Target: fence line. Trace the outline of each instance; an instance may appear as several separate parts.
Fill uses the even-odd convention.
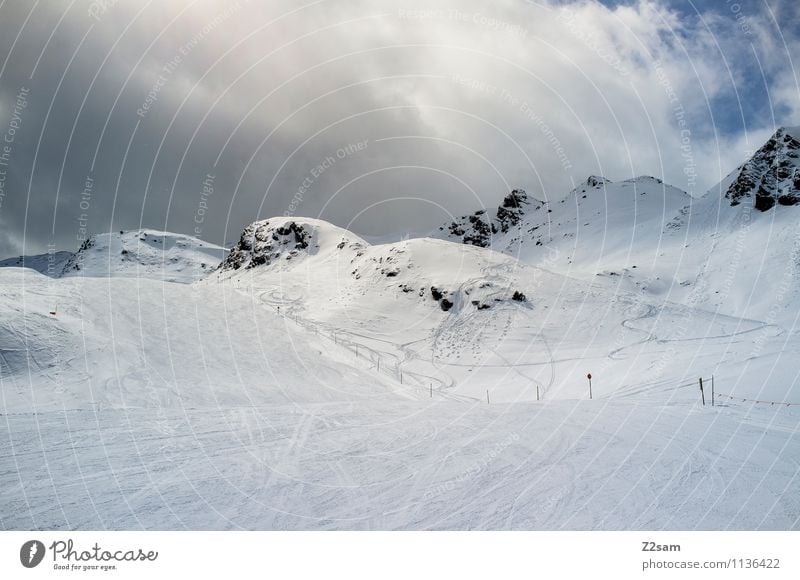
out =
[[[737,396],[726,394],[720,393],[716,393],[716,397],[725,397],[733,401],[750,402],[758,404],[764,404],[784,406],[800,406],[800,403],[788,402],[782,402],[762,400],[755,400]]]
[[[393,369],[387,364],[381,367],[382,351],[375,350],[366,345],[361,345],[366,352],[365,356],[361,357],[358,350],[359,344],[353,339],[354,335],[345,330],[329,328],[330,334],[325,334],[324,327],[316,321],[305,318],[301,319],[297,313],[286,312],[282,313],[278,310],[278,315],[295,322],[298,326],[308,329],[312,329],[315,333],[354,354],[356,358],[364,358],[369,364],[373,364],[372,354],[375,358],[374,364],[377,372],[398,379],[401,384],[405,384],[402,360],[388,352],[386,356],[390,361],[393,357],[397,359]],[[432,382],[443,382],[435,377],[411,371],[404,373],[410,377],[423,392],[430,392],[431,399],[434,393]],[[437,393],[443,398],[457,400],[460,396],[437,389]],[[459,395],[470,399],[476,398],[466,395]]]

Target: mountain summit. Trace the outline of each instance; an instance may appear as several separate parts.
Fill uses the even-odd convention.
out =
[[[785,206],[796,205],[800,199],[800,141],[797,136],[800,135],[800,127],[790,128],[782,127],[746,162],[734,171],[724,195],[730,201],[730,206],[736,206],[748,199],[754,198],[754,207],[761,211],[768,211],[777,203]]]
[[[363,247],[367,245],[364,240],[348,231],[321,220],[310,218],[286,218],[274,217],[269,219],[258,220],[245,227],[238,241],[219,268],[223,271],[243,269],[247,270],[258,266],[272,264],[281,260],[285,262],[296,258],[300,259],[308,255],[317,255],[321,250],[324,256],[334,248],[341,249],[347,244],[352,247]]]
[[[519,224],[524,214],[525,206],[529,205],[527,193],[521,189],[513,189],[504,199],[501,205],[497,209],[494,215],[487,215],[485,209],[479,210],[470,215],[463,216],[447,225],[448,238],[455,239],[464,243],[482,247],[488,247],[492,245],[492,235],[507,233]],[[441,226],[439,230],[444,231],[445,226]]]

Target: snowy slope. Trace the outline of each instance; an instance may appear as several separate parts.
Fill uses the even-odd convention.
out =
[[[798,274],[800,242],[796,234],[800,208],[777,205],[770,211],[762,212],[747,204],[730,205],[722,198],[709,194],[695,201],[667,224],[662,248],[657,259],[642,272],[672,282],[664,292],[672,300],[702,308],[709,311],[781,324],[786,329],[793,330],[797,324],[796,315],[800,306],[800,296],[796,282]]]
[[[800,305],[800,296],[796,282],[800,265],[800,240],[797,236],[797,225],[800,220],[800,208],[794,204],[800,197],[800,128],[781,128],[746,162],[703,196],[681,210],[665,227],[666,241],[664,251],[652,268],[683,282],[670,290],[671,299],[698,306],[708,310],[780,324],[788,330],[794,330]]]
[[[124,232],[91,235],[65,264],[61,276],[105,277],[112,276],[118,277],[151,278],[171,282],[189,283],[208,275],[226,255],[226,249],[186,235],[144,229]]]
[[[54,281],[30,270],[8,268],[0,270],[0,310],[3,314],[0,330],[0,353],[3,413],[65,409],[148,407],[154,409],[301,403],[391,396],[395,385],[380,375],[352,365],[353,356],[344,349],[339,352],[237,292],[228,293],[210,286],[167,284],[147,279],[72,277]]]

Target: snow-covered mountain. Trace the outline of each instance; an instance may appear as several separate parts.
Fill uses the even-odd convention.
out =
[[[226,255],[226,249],[186,235],[143,229],[117,233],[97,234],[88,237],[78,250],[64,265],[62,276],[151,278],[171,282],[192,282],[204,277],[213,270]]]
[[[691,200],[687,194],[652,177],[647,176],[616,183],[602,177],[590,176],[585,182],[558,201],[544,201],[529,197],[524,191],[513,190],[503,201],[491,218],[482,210],[443,226],[433,235],[444,239],[487,247],[512,255],[528,263],[538,264],[545,261],[555,268],[569,270],[580,267],[595,268],[605,262],[627,262],[632,248],[651,252],[657,244],[657,236],[653,237],[653,228],[659,231],[664,222]]]
[[[480,251],[427,239],[413,239],[390,244],[371,245],[358,236],[324,221],[307,218],[275,218],[256,222],[248,226],[220,268],[223,277],[239,276],[240,272],[256,268],[260,276],[280,277],[282,287],[298,283],[297,291],[302,292],[310,306],[316,305],[320,312],[330,308],[331,294],[348,298],[341,303],[353,300],[372,300],[380,292],[395,300],[398,293],[415,299],[421,304],[434,304],[444,311],[464,308],[485,309],[509,300],[524,302],[525,296],[508,278],[486,272],[497,261],[511,271],[515,266],[513,261],[489,251]],[[397,307],[390,303],[379,306],[386,311]]]
[[[784,322],[789,330],[800,307],[800,289],[796,283],[800,266],[800,240],[797,235],[797,226],[800,221],[800,208],[791,201],[798,194],[798,140],[800,128],[781,128],[747,161],[699,199],[693,199],[666,222],[661,232],[656,259],[637,271],[639,284],[644,287],[652,278],[659,278],[666,297],[677,302],[697,306],[709,311],[771,322]]]
[[[227,253],[226,249],[186,235],[145,229],[90,235],[76,252],[61,251],[35,256],[25,256],[0,261],[0,267],[17,267],[30,268],[54,278],[75,276],[92,277],[121,277],[148,278],[171,282],[189,283],[203,278],[216,268]]]
[[[800,196],[800,141],[798,128],[781,128],[759,151],[701,198],[695,198],[650,176],[617,182],[593,175],[561,200],[542,201],[518,192],[512,196],[522,199],[506,232],[496,226],[495,213],[481,210],[440,227],[434,236],[460,243],[481,245],[519,258],[522,262],[645,296],[650,300],[686,304],[738,317],[773,320],[800,309],[800,294],[793,280],[798,268],[797,224],[800,219],[800,207],[791,207]],[[497,208],[500,213],[508,198]]]
[[[413,394],[431,387],[441,395],[480,399],[488,389],[497,401],[532,400],[538,395],[559,398],[581,396],[586,373],[600,368],[607,381],[597,385],[598,393],[607,397],[646,384],[650,388],[693,381],[693,377],[711,373],[743,392],[746,384],[758,384],[758,394],[785,398],[792,369],[781,366],[765,381],[763,371],[800,347],[793,339],[786,350],[776,351],[756,361],[748,359],[753,345],[736,339],[741,333],[758,335],[763,345],[778,345],[785,330],[774,321],[744,320],[668,299],[668,293],[621,283],[621,275],[578,277],[563,274],[556,265],[551,269],[528,265],[512,256],[478,246],[424,238],[374,245],[332,224],[308,218],[274,218],[249,225],[215,277],[207,278],[202,284],[232,284],[266,307],[303,322],[311,332],[331,335],[354,348],[360,342],[361,353],[396,378],[404,377]],[[624,183],[611,190],[621,197],[635,191],[639,198],[661,191],[684,202],[688,197],[652,179]],[[612,185],[599,182],[573,192],[573,201],[585,208],[594,194],[603,199],[602,187]],[[660,230],[660,220],[654,219],[630,231],[644,239]],[[663,344],[681,345],[665,355]],[[689,346],[702,341],[702,353]],[[639,209],[653,206],[642,200]]]
[[[62,274],[65,264],[74,254],[68,251],[54,251],[45,254],[25,256],[22,256],[0,260],[0,268],[5,268],[9,267],[18,268],[28,268],[54,278],[58,277]]]

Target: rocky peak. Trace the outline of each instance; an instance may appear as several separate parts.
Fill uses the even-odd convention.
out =
[[[502,205],[498,207],[496,215],[496,220],[500,231],[504,233],[508,232],[510,228],[517,225],[524,214],[524,206],[529,204],[527,193],[521,189],[514,189],[504,199]]]
[[[736,176],[725,191],[725,198],[730,200],[730,205],[735,206],[750,198],[754,198],[753,206],[760,211],[767,211],[777,203],[781,205],[796,205],[800,200],[800,141],[785,128],[780,128],[752,157],[737,170]],[[795,135],[800,131],[792,130]]]
[[[585,183],[588,187],[593,188],[600,187],[607,183],[611,183],[605,178],[600,176],[590,175],[587,179]]]
[[[313,236],[313,231],[304,225],[292,220],[276,219],[255,221],[244,229],[237,244],[232,249],[221,265],[222,270],[248,269],[261,265],[266,265],[283,257],[288,260],[297,255],[303,250],[307,249]]]
[[[525,208],[529,203],[527,193],[521,189],[514,189],[504,197],[502,204],[498,207],[494,215],[487,215],[487,210],[479,210],[470,215],[462,216],[446,226],[442,226],[440,230],[447,230],[449,238],[455,238],[460,242],[482,247],[490,247],[492,234],[506,233],[519,224],[525,212]]]
[[[612,184],[613,182],[601,176],[590,175],[586,180],[578,185],[575,189],[571,191],[571,194],[584,194],[593,189],[601,189],[608,185]]]

